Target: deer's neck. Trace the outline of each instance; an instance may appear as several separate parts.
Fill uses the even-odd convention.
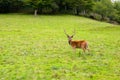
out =
[[[71,41],[73,40],[69,40],[68,42],[70,46],[71,45]]]

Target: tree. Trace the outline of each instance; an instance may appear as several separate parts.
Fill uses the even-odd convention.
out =
[[[93,4],[93,0],[70,0],[71,4],[71,6],[73,9],[75,14],[78,15],[80,14],[78,13],[83,13],[84,15],[88,12],[92,10]]]
[[[58,7],[58,6],[55,1],[56,0],[44,0],[42,3],[42,11],[44,14],[49,13],[55,13],[57,11]]]
[[[90,13],[88,12],[92,12],[92,9],[94,5],[93,0],[82,0],[84,1],[83,4],[84,4],[81,10],[81,11],[84,15]]]
[[[21,8],[23,5],[23,1],[21,0],[0,0],[0,12],[3,13],[16,12],[21,9]]]
[[[104,20],[105,17],[109,17],[113,15],[114,13],[115,15],[115,10],[112,4],[111,0],[101,0],[96,2],[95,1],[95,5],[93,9],[95,13],[100,14],[102,16],[102,20]]]
[[[120,23],[120,1],[116,1],[114,4],[114,8],[117,12],[117,13],[114,18],[114,20],[115,20]]]
[[[116,1],[114,4],[114,8],[118,11],[118,14],[120,14],[120,1]]]
[[[25,4],[30,6],[34,9],[34,13],[35,17],[37,14],[39,5],[42,4],[42,0],[26,0],[23,2],[27,3]]]

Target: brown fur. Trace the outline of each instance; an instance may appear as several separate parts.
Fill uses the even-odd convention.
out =
[[[85,52],[87,49],[88,51],[88,43],[84,40],[74,41],[70,40],[69,43],[72,47],[73,49],[80,48]]]

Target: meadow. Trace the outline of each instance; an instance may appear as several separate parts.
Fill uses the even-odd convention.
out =
[[[1,14],[0,17],[0,80],[120,80],[120,25],[115,25],[103,22],[99,22],[94,20],[78,16],[66,15],[38,15],[38,16],[17,14]],[[66,35],[64,33],[63,29],[67,29],[66,30],[67,33],[72,35],[73,33],[74,27],[76,31],[76,34],[73,39],[74,40],[87,40],[89,44],[89,46],[90,52],[83,53],[81,49],[77,49],[76,53],[72,49],[68,43]],[[79,52],[81,53],[79,57]]]

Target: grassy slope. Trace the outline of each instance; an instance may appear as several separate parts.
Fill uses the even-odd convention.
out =
[[[99,22],[85,18],[81,17],[67,15],[57,16],[41,16],[35,17],[31,15],[0,15],[0,80],[42,80],[60,80],[80,80],[78,79],[85,80],[119,80],[120,78],[120,26],[118,26],[102,22]],[[74,53],[72,49],[68,44],[67,39],[63,31],[64,27],[68,33],[71,34],[74,28],[76,29],[76,35],[74,36],[74,40],[84,39],[88,41],[89,43],[90,49],[91,51],[87,53],[83,54],[81,54],[79,58],[78,55],[79,51],[83,51],[78,49],[76,53]]]

